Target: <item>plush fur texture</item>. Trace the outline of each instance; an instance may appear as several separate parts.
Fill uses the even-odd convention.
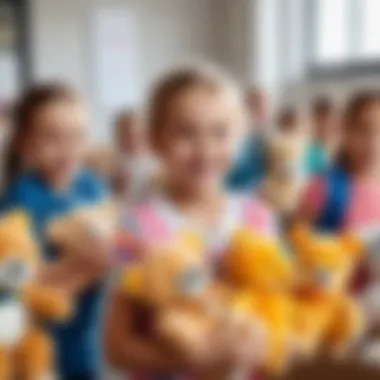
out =
[[[316,354],[320,349],[325,348],[333,352],[341,352],[349,349],[362,330],[363,326],[360,309],[353,299],[349,294],[348,285],[358,260],[365,247],[364,243],[359,236],[347,233],[340,236],[313,233],[310,229],[304,226],[296,226],[291,233],[291,237],[297,257],[297,269],[298,279],[295,297],[296,309],[295,328],[300,346],[301,352],[309,356]]]
[[[195,236],[184,232],[175,241],[163,246],[151,248],[147,255],[142,257],[133,265],[129,265],[122,274],[120,283],[121,291],[128,297],[152,306],[158,311],[155,323],[156,329],[156,338],[169,349],[181,352],[186,356],[199,355],[216,329],[228,328],[229,324],[235,324],[237,330],[244,336],[253,328],[253,323],[250,315],[245,312],[247,308],[246,303],[247,299],[244,294],[240,294],[216,282],[209,272],[205,261],[203,243]],[[197,374],[197,379],[212,380],[231,379],[236,369],[224,367],[211,369]]]
[[[284,370],[288,362],[292,341],[292,314],[293,308],[290,293],[294,275],[293,268],[293,262],[282,245],[274,239],[253,234],[250,230],[240,230],[234,237],[226,262],[225,272],[227,280],[239,290],[250,294],[251,299],[250,306],[251,317],[260,321],[268,333],[268,352],[263,363],[263,368],[272,373],[278,373]]]
[[[98,239],[104,241],[108,240],[113,243],[118,222],[118,211],[114,203],[108,201],[100,204],[82,207],[61,217],[57,218],[50,223],[47,232],[48,238],[57,245],[62,246],[67,254],[75,253],[78,249],[82,249],[87,240]]]
[[[40,264],[38,248],[32,235],[28,219],[23,213],[15,211],[3,217],[0,221],[0,348],[0,380],[12,380],[16,375],[18,379],[27,380],[41,380],[54,378],[53,347],[48,333],[43,326],[45,322],[63,321],[71,315],[73,306],[70,299],[60,291],[37,282],[36,275]]]

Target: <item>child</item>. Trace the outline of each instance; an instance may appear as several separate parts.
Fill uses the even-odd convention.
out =
[[[380,127],[380,93],[370,92],[356,95],[348,104],[344,120],[344,131],[342,144],[337,164],[326,174],[316,177],[308,187],[303,201],[301,205],[301,215],[310,220],[320,229],[334,232],[343,229],[358,229],[380,223]],[[360,289],[365,284],[364,277],[360,276],[360,280],[357,284]]]
[[[277,129],[281,132],[287,134],[305,134],[305,124],[301,118],[299,113],[297,109],[292,107],[285,107],[280,110],[277,123],[278,127]]]
[[[145,197],[153,184],[155,175],[157,174],[157,166],[151,155],[149,150],[145,127],[141,115],[136,111],[127,111],[122,113],[116,118],[115,129],[115,143],[117,150],[117,157],[115,179],[117,190],[131,200],[137,200]]]
[[[246,106],[248,113],[248,118],[247,123],[249,128],[244,137],[244,140],[236,158],[236,161],[227,179],[227,183],[231,189],[241,191],[251,191],[257,187],[262,182],[263,178],[266,174],[267,167],[266,162],[266,149],[267,135],[270,129],[269,108],[267,93],[258,87],[252,89],[247,93],[246,102]]]
[[[258,200],[231,196],[225,190],[225,179],[233,160],[235,148],[241,135],[244,122],[243,109],[239,94],[234,84],[216,69],[204,67],[191,67],[177,70],[162,79],[153,93],[149,113],[149,132],[153,147],[163,166],[164,185],[162,193],[153,195],[145,202],[136,206],[126,228],[143,241],[171,239],[180,229],[191,229],[205,238],[208,248],[209,264],[216,270],[231,236],[238,226],[246,225],[263,234],[271,234],[274,226],[271,214]],[[106,351],[112,365],[122,370],[144,372],[139,375],[157,379],[168,374],[181,373],[186,369],[190,371],[199,366],[232,362],[244,358],[253,361],[263,348],[257,335],[247,336],[245,342],[240,340],[238,353],[234,351],[237,336],[232,335],[232,342],[224,336],[225,331],[216,333],[215,339],[200,347],[199,357],[181,357],[165,350],[154,339],[154,335],[147,333],[147,325],[140,326],[143,320],[150,326],[154,319],[155,311],[146,309],[127,301],[115,291],[106,325]]]
[[[335,166],[325,173],[317,177],[310,183],[300,207],[301,216],[313,222],[315,226],[322,230],[333,232],[346,229],[358,230],[380,225],[380,92],[362,92],[354,96],[348,103],[343,119],[343,130],[342,143]],[[365,306],[364,310],[367,324],[379,326],[378,313],[378,308],[380,296],[379,287],[380,280],[378,251],[372,255],[367,256],[363,267],[358,272],[353,285],[361,300]],[[355,360],[343,376],[344,363],[338,368],[329,366],[329,374],[342,373],[342,377],[346,376],[348,370],[360,374],[360,378],[364,377],[369,378],[373,376],[361,373],[365,366],[362,362],[359,368]],[[373,359],[378,362],[379,358],[378,351],[379,344],[375,344],[363,353],[365,360],[371,360],[372,355],[377,356]],[[366,337],[373,338],[373,333],[368,331],[368,325]],[[362,359],[360,352],[355,352],[355,357]],[[364,340],[362,340],[359,348],[363,346]]]
[[[308,139],[307,128],[296,109],[292,108],[284,108],[279,115],[276,130],[268,135],[266,146],[266,152],[267,172],[260,188],[263,195],[280,215],[285,217],[291,215],[298,208],[299,196],[304,186],[305,180],[305,153]]]
[[[340,124],[338,118],[337,111],[333,103],[327,98],[322,97],[316,100],[312,108],[312,127],[314,135],[314,140],[309,149],[307,155],[307,169],[309,174],[312,175],[320,174],[329,167],[335,156],[336,150],[339,145],[340,135]]]
[[[16,108],[14,118],[14,134],[9,154],[8,171],[9,185],[0,203],[3,211],[13,208],[21,208],[27,211],[31,218],[37,235],[43,248],[43,254],[46,261],[39,274],[41,281],[57,286],[71,293],[76,299],[76,313],[72,320],[65,325],[54,327],[53,331],[57,348],[60,380],[97,380],[99,357],[98,359],[97,327],[98,309],[101,296],[101,278],[104,274],[106,266],[105,255],[96,255],[100,251],[95,247],[101,243],[95,242],[83,256],[58,259],[57,252],[52,249],[44,235],[46,226],[52,218],[84,205],[101,201],[106,195],[104,186],[91,174],[82,170],[82,163],[86,156],[87,136],[87,117],[82,101],[74,91],[62,84],[48,84],[31,88],[23,97]]]

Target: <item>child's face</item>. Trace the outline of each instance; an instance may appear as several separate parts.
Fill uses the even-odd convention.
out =
[[[131,154],[141,153],[146,147],[146,138],[144,126],[140,117],[136,115],[128,117],[123,117],[120,119],[117,127],[118,131],[117,136],[118,140],[117,143],[122,151],[126,153]]]
[[[317,139],[323,143],[330,144],[336,143],[340,137],[340,124],[338,116],[335,112],[331,111],[331,112],[321,115],[317,116],[315,120],[315,131]]]
[[[197,192],[202,192],[217,188],[222,184],[234,158],[234,153],[241,130],[236,101],[232,101],[228,94],[205,88],[199,87],[185,91],[172,100],[159,136],[157,146],[159,156],[163,161],[169,179],[188,191]]]
[[[82,104],[72,101],[56,101],[37,110],[31,123],[30,131],[23,141],[22,148],[22,156],[27,166],[35,168],[51,178],[64,179],[70,179],[75,172],[81,167],[85,160],[87,152],[87,115]]]
[[[355,166],[362,168],[371,168],[375,166],[380,167],[380,103],[378,102],[367,106],[358,116],[355,124],[347,131],[346,140],[349,153]]]

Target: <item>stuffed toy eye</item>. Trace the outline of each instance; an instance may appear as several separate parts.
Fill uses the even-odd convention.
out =
[[[178,281],[178,288],[180,293],[188,295],[195,295],[201,293],[206,286],[208,282],[209,277],[207,271],[198,267],[188,269],[182,276],[181,275]]]

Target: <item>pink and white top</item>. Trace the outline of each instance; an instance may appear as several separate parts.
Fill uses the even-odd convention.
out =
[[[345,214],[345,219],[343,223],[342,229],[358,231],[371,227],[380,225],[380,182],[373,180],[355,180],[353,179],[350,198],[347,206],[348,208]],[[316,177],[309,185],[305,192],[302,204],[302,210],[313,219],[318,217],[322,211],[328,196],[326,180],[322,177]],[[371,267],[373,258],[367,257],[366,261],[358,270],[354,277],[352,284],[352,290],[358,295],[362,294],[371,285],[373,278]]]
[[[348,209],[346,213],[343,228],[352,229],[358,229],[380,223],[380,182],[373,180],[353,180],[350,200],[348,205]],[[303,210],[306,210],[307,214],[313,217],[318,217],[323,208],[327,198],[327,183],[323,177],[317,177],[311,181],[306,190],[302,204]]]
[[[217,265],[233,234],[236,229],[242,226],[252,228],[253,231],[268,235],[277,234],[277,224],[271,211],[259,200],[255,198],[247,198],[231,196],[226,203],[225,209],[221,213],[218,225],[210,231],[202,228],[187,217],[182,213],[167,199],[160,197],[155,197],[144,203],[137,205],[129,214],[126,221],[125,227],[127,231],[139,239],[142,243],[150,241],[156,242],[168,240],[179,231],[190,230],[200,234],[205,238],[207,249],[211,264]],[[128,379],[141,380],[173,379],[173,377],[169,377],[156,374],[140,374],[129,375]],[[192,377],[185,375],[180,376],[175,376],[175,380],[187,380]],[[130,257],[128,252],[124,260],[128,261]]]

